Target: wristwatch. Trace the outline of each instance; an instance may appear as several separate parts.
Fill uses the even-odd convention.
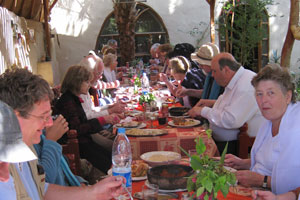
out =
[[[264,176],[264,180],[262,186],[263,188],[267,188],[267,184],[268,176]]]

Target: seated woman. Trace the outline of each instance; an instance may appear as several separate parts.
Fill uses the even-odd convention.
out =
[[[171,74],[174,78],[178,84],[176,87],[176,85],[169,81],[166,74],[161,74],[161,80],[165,82],[172,95],[176,96],[176,94],[177,90],[182,88],[183,87],[191,89],[202,89],[205,78],[205,76],[202,71],[201,69],[190,69],[190,62],[186,58],[182,56],[172,58],[169,62],[169,67],[171,71]],[[183,98],[183,105],[187,107],[193,107],[199,100],[199,98],[194,97],[190,96],[186,96],[184,97]]]
[[[168,66],[169,59],[168,58],[168,54],[173,51],[173,47],[169,44],[167,43],[165,44],[161,44],[158,48],[159,55],[162,65],[161,69],[159,69],[160,72],[165,73],[166,73]]]
[[[108,53],[106,56],[105,54],[103,59],[104,67],[103,73],[102,77],[102,80],[107,83],[122,79],[123,74],[120,71],[117,75],[115,71],[118,64],[117,57],[115,54]],[[117,90],[114,88],[110,89],[103,89],[102,92],[105,96],[112,98],[115,98],[115,94],[113,93]]]
[[[62,83],[61,88],[62,95],[55,105],[55,109],[58,113],[63,115],[69,124],[69,128],[77,130],[79,145],[80,157],[88,160],[94,166],[103,172],[107,172],[111,165],[111,152],[99,145],[92,140],[91,135],[98,133],[103,130],[103,125],[110,122],[110,120],[114,120],[107,116],[90,119],[88,120],[84,111],[81,105],[81,99],[79,98],[80,94],[87,94],[90,87],[90,82],[93,77],[93,73],[82,66],[71,66],[68,70],[64,78]]]
[[[300,136],[299,132],[300,128],[299,122],[300,114],[300,104],[295,102],[295,95],[294,91],[295,87],[288,71],[275,64],[269,64],[262,69],[252,80],[252,84],[255,88],[256,101],[263,116],[268,120],[260,128],[251,151],[251,159],[241,159],[230,154],[226,155],[225,164],[238,170],[236,176],[239,184],[246,186],[254,186],[271,188],[273,193],[278,194],[283,194],[300,186],[300,159],[296,159],[300,153]]]

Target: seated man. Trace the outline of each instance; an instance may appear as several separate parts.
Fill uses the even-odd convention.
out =
[[[243,126],[246,122],[248,125],[248,134],[253,137],[255,137],[260,126],[265,120],[260,112],[255,99],[253,86],[251,85],[251,81],[255,74],[254,72],[245,69],[238,63],[236,61],[232,55],[228,53],[220,53],[213,58],[211,64],[212,74],[217,83],[225,89],[224,93],[216,101],[212,108],[205,105],[203,106],[195,107],[189,111],[189,116],[194,117],[201,116],[209,120],[211,128],[213,132],[213,137],[217,145],[220,152],[222,152],[228,140],[229,143],[228,148],[228,153],[237,154],[237,136],[239,132],[239,128]]]
[[[92,86],[89,91],[90,94],[93,95],[94,99],[95,106],[101,106],[101,110],[105,110],[109,107],[106,105],[110,105],[113,104],[113,99],[111,98],[104,97],[102,93],[102,90],[107,89],[111,89],[118,88],[120,85],[120,81],[116,80],[112,82],[105,82],[100,80],[102,76],[104,68],[104,66],[103,62],[101,58],[94,54],[90,54],[82,59],[79,64],[79,65],[87,67],[94,72],[94,77],[92,81]]]
[[[214,100],[218,98],[221,93],[222,95],[224,88],[220,87],[217,83],[212,76],[211,67],[211,61],[214,56],[218,54],[219,54],[219,50],[217,46],[215,44],[209,43],[205,43],[207,44],[202,45],[196,53],[191,54],[191,59],[199,64],[199,66],[206,74],[206,78],[204,84],[204,86],[202,90],[190,89],[183,87],[179,90],[177,91],[176,96],[180,97],[189,96],[197,97],[202,99],[210,99]],[[199,107],[200,101],[199,103],[195,105]]]
[[[10,119],[1,123],[0,134],[0,169],[2,180],[7,182],[0,182],[0,200],[29,199],[37,200],[42,199],[110,199],[119,195],[122,190],[121,185],[125,179],[120,180],[118,177],[110,177],[101,181],[90,187],[68,187],[45,183],[45,177],[42,168],[37,166],[37,160],[27,161],[34,159],[25,152],[24,144],[20,144],[21,132],[13,129],[17,127],[17,120],[9,116],[16,114],[22,133],[22,141],[34,151],[33,144],[39,143],[42,130],[47,126],[51,126],[53,122],[51,116],[51,110],[50,101],[53,95],[48,83],[39,76],[33,74],[25,69],[16,69],[12,71],[7,71],[0,76],[0,100],[10,105],[14,110],[14,112],[10,111],[3,115],[3,106],[0,110],[1,115],[0,120]],[[15,163],[10,166],[10,171],[7,170],[9,163]],[[18,144],[13,142],[18,140]]]

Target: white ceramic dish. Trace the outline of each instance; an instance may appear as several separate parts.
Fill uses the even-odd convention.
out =
[[[191,121],[191,123],[187,125],[178,125],[174,124],[173,120],[168,122],[169,125],[175,127],[184,128],[196,126],[201,124],[201,121],[193,119],[185,119]]]
[[[146,162],[151,166],[154,166],[168,164],[173,163],[176,161],[181,159],[181,155],[179,153],[170,151],[151,151],[153,152],[148,152],[141,155],[140,158]]]
[[[186,189],[181,189],[171,190],[167,190],[159,189],[159,192],[165,193],[176,192],[183,192],[188,190]],[[150,185],[148,180],[146,180],[145,183],[146,186],[150,188],[151,188],[151,183]]]
[[[234,173],[238,171],[237,170],[233,168],[226,166],[223,167],[230,172]]]

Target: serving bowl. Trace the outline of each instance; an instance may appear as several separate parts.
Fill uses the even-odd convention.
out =
[[[148,181],[152,184],[156,184],[160,187],[158,188],[164,190],[169,190],[186,189],[187,183],[187,178],[193,174],[193,170],[190,166],[174,164],[170,164],[168,165],[164,165],[152,167],[151,169],[148,169],[147,174]]]
[[[170,164],[176,162],[176,161],[181,159],[181,155],[179,153],[170,151],[151,151],[153,152],[148,152],[141,155],[140,158],[150,165],[151,166],[163,165]]]
[[[190,109],[186,107],[171,107],[170,109],[169,107],[169,112],[171,116],[183,116],[183,114],[188,112]]]

